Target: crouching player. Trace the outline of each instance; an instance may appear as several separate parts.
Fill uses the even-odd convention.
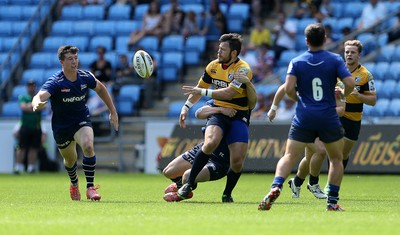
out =
[[[187,180],[196,154],[201,148],[204,143],[199,143],[191,149],[178,156],[165,167],[163,171],[163,174],[174,182],[165,189],[164,200],[168,202],[179,201],[183,200],[177,195],[177,191]],[[225,139],[222,139],[219,146],[217,148],[213,153],[207,164],[205,165],[196,178],[196,183],[201,182],[214,181],[222,178],[226,176],[230,165],[230,158],[229,149]],[[220,113],[230,117],[232,117],[236,114],[236,110],[231,108],[217,107],[211,106],[214,100],[209,100],[207,104],[196,111],[196,117],[203,120],[212,114]],[[192,197],[194,193],[190,192],[188,199]],[[204,133],[205,129],[203,126],[202,130]]]

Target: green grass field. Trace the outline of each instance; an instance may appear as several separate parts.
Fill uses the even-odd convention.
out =
[[[171,234],[246,234],[325,234],[400,234],[400,176],[388,175],[346,175],[342,184],[340,205],[346,208],[346,212],[325,212],[326,201],[313,198],[304,185],[299,199],[292,199],[290,189],[285,185],[283,192],[270,211],[257,211],[258,202],[266,195],[273,177],[271,174],[243,174],[233,194],[235,204],[221,204],[220,199],[225,183],[225,179],[219,181],[199,184],[192,199],[177,203],[167,203],[162,199],[164,188],[171,182],[160,175],[128,174],[118,174],[98,171],[96,175],[96,183],[101,185],[99,192],[102,196],[100,203],[84,200],[77,202],[69,199],[69,182],[66,173],[27,175],[0,175],[0,234]],[[81,174],[81,193],[84,197],[84,178]],[[321,176],[321,186],[325,184],[326,176]]]

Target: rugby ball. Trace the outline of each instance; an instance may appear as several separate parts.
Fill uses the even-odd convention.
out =
[[[132,63],[135,70],[137,74],[141,77],[146,79],[150,77],[152,75],[153,71],[153,61],[151,57],[146,51],[142,50],[138,50],[134,55]]]

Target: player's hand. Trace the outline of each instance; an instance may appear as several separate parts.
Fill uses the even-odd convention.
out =
[[[276,115],[276,110],[274,110],[270,109],[267,114],[268,118],[270,122],[274,122],[273,121]]]
[[[189,94],[196,95],[201,95],[201,88],[190,86],[184,86],[183,85],[182,90],[186,91],[184,93],[184,95],[191,95]]]
[[[229,117],[234,117],[236,114],[237,112],[238,111],[232,108],[219,107],[221,108],[221,113]]]
[[[247,76],[245,72],[241,71],[242,72],[235,72],[233,76],[234,79],[239,82],[245,84],[251,82],[249,78]]]
[[[114,127],[115,131],[118,131],[119,125],[118,114],[115,112],[111,113],[109,115],[109,120],[112,126]]]
[[[38,110],[44,109],[43,108],[47,103],[47,101],[40,101],[36,103],[32,102],[32,108],[34,112]]]
[[[183,106],[181,110],[179,121],[179,124],[181,128],[186,128],[186,126],[185,121],[188,115],[188,113],[189,109],[187,107]]]

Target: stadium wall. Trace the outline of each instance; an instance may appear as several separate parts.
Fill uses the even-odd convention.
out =
[[[348,166],[345,173],[356,173],[391,174],[400,173],[400,129],[399,125],[371,125],[367,124],[362,126],[359,140],[354,147]],[[270,125],[260,124],[252,124],[250,127],[250,138],[248,154],[244,168],[244,172],[252,172],[273,173],[279,159],[284,153],[289,126],[289,124],[275,124]],[[184,129],[181,128],[177,125],[175,125],[166,143],[159,151],[159,169],[163,169],[171,160],[196,144],[202,141],[201,125],[193,124]],[[323,164],[322,172],[327,172],[327,164]],[[297,165],[293,169],[294,173],[297,169]],[[149,145],[146,149],[152,148]]]

